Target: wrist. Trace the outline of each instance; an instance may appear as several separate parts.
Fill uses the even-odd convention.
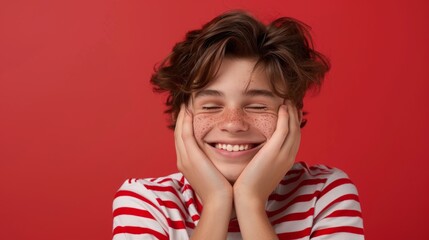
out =
[[[237,215],[243,212],[247,214],[245,215],[250,214],[265,215],[266,213],[265,212],[266,200],[262,200],[258,198],[252,197],[247,197],[242,195],[239,197],[234,197],[234,206],[235,210],[237,213]]]
[[[265,209],[266,202],[261,201],[256,199],[252,199],[244,200],[238,202],[234,202],[235,209],[243,238],[244,239],[278,239],[278,238],[272,226]]]
[[[218,199],[210,199],[203,205],[203,209],[198,223],[190,239],[226,239],[228,230],[232,207],[232,197],[230,201],[225,199],[224,198],[222,202]]]
[[[256,191],[251,191],[251,189],[246,189],[242,187],[234,187],[233,195],[234,199],[234,204],[236,208],[239,207],[253,209],[265,209],[265,205],[267,200],[268,199],[264,197]]]
[[[228,205],[232,205],[233,201],[234,193],[233,195],[232,187],[228,187],[230,188],[225,188],[219,189],[212,191],[208,191],[210,192],[200,196],[197,192],[197,196],[204,206],[208,205],[212,205],[216,206],[223,205],[223,206]]]

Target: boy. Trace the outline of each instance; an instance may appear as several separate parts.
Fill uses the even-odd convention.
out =
[[[172,116],[172,126],[175,130],[175,139],[178,173],[165,177],[153,179],[131,179],[125,182],[115,196],[113,239],[334,239],[363,239],[362,221],[356,188],[342,171],[321,165],[308,167],[303,163],[294,163],[300,141],[300,128],[306,123],[302,116],[303,100],[306,91],[311,88],[319,88],[329,65],[325,57],[312,49],[311,38],[305,25],[291,18],[280,18],[266,26],[246,13],[237,11],[223,14],[204,25],[202,29],[189,32],[184,41],[176,44],[172,52],[156,71],[151,80],[157,91],[168,91],[167,110]]]

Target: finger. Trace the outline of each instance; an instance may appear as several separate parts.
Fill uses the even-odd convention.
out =
[[[192,115],[189,111],[185,111],[184,115],[183,126],[182,138],[184,145],[184,146],[189,154],[188,154],[191,159],[200,159],[205,158],[205,157],[204,153],[200,150],[200,148],[197,143],[194,136],[192,119]]]
[[[288,101],[287,104],[288,109],[288,113],[290,117],[289,122],[289,127],[291,134],[296,134],[294,133],[299,132],[299,128],[300,124],[299,115],[298,111],[295,105],[290,101]]]
[[[177,162],[180,163],[181,163],[182,159],[184,159],[184,156],[186,153],[185,147],[181,135],[182,137],[183,122],[185,113],[184,109],[185,109],[184,105],[182,104],[176,121],[176,125],[174,134],[175,140],[176,153],[177,157]]]
[[[289,101],[287,102],[289,117],[289,132],[287,137],[279,153],[280,156],[287,156],[287,158],[294,159],[299,147],[300,141],[300,129],[299,116],[297,108]]]
[[[255,156],[253,160],[248,165],[255,165],[255,169],[256,168],[261,170],[266,168],[271,169],[273,165],[278,159],[278,154],[282,147],[288,133],[288,119],[289,117],[287,112],[287,108],[285,105],[281,105],[279,108],[277,123],[276,128],[272,136],[267,142],[259,151]],[[268,162],[267,159],[272,159]]]
[[[186,109],[190,114],[191,112],[191,116],[193,116],[193,98],[190,98],[187,107],[186,105]]]
[[[175,130],[174,134],[176,139],[180,137],[181,135],[183,122],[184,114],[184,104],[182,104],[180,108],[180,110],[176,121]]]
[[[289,120],[290,122],[289,107],[291,106],[285,105],[281,105],[279,108],[278,113],[278,117],[277,122],[276,129],[275,133],[283,137],[284,136],[289,132]]]
[[[185,169],[187,169],[195,174],[198,173],[204,173],[204,179],[225,179],[222,175],[217,169],[214,164],[210,161],[206,155],[201,149],[198,144],[194,136],[193,130],[193,126],[192,122],[193,120],[191,112],[185,112],[184,116],[182,137],[185,149],[187,154],[186,159],[183,163]],[[195,175],[192,174],[188,175],[188,180],[194,181],[204,182],[200,177],[196,178],[192,177]]]
[[[287,110],[288,106],[286,105],[282,105],[279,107],[276,128],[273,134],[267,144],[271,145],[272,151],[278,151],[284,143],[289,131],[289,118],[290,118]]]

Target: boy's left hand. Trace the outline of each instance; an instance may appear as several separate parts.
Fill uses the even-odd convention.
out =
[[[300,143],[300,118],[297,108],[288,100],[286,104],[279,107],[276,129],[271,137],[250,162],[243,171],[233,186],[234,194],[234,205],[239,215],[238,207],[243,205],[260,208],[265,208],[265,204],[269,196],[292,166],[298,151]]]

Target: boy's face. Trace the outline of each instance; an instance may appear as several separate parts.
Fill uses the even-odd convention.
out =
[[[276,127],[278,109],[283,102],[282,98],[274,94],[270,87],[270,83],[265,74],[256,70],[252,76],[252,71],[256,61],[252,59],[237,59],[225,58],[222,63],[217,76],[205,89],[192,94],[192,100],[194,135],[199,146],[217,168],[231,183],[235,182],[243,170],[259,150],[272,135]]]

